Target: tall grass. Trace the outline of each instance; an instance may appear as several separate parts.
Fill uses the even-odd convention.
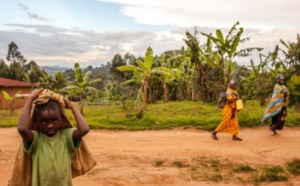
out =
[[[95,105],[85,106],[84,115],[91,128],[118,130],[146,130],[167,129],[177,127],[182,127],[187,128],[192,127],[205,130],[213,130],[219,123],[222,117],[222,113],[221,109],[217,108],[215,104],[206,103],[199,101],[195,102],[191,101],[184,101],[180,102],[173,102],[165,103],[161,102],[154,104],[148,104],[144,115],[140,120],[136,117],[127,117],[128,114],[122,109],[122,105],[113,103],[102,105]],[[247,101],[244,105],[244,109],[238,113],[239,122],[241,127],[255,127],[261,125],[261,118],[265,110],[265,106],[261,107],[258,102],[252,101]],[[12,114],[7,111],[0,110],[0,127],[8,127],[17,125],[21,109],[17,109]],[[297,113],[294,108],[288,108],[288,118],[285,124],[290,127],[300,125],[300,113]],[[73,124],[75,121],[70,110],[66,111]]]

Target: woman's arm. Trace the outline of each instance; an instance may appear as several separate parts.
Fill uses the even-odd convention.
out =
[[[85,119],[77,109],[74,104],[73,104],[66,98],[64,98],[64,100],[66,104],[66,108],[72,109],[71,110],[75,118],[77,125],[77,129],[74,130],[73,135],[73,139],[80,139],[89,132],[89,127]]]
[[[239,99],[240,99],[239,95],[234,93],[230,93],[232,94],[228,100],[228,96],[227,98],[227,102],[230,104],[238,100]],[[235,96],[232,96],[233,95]]]

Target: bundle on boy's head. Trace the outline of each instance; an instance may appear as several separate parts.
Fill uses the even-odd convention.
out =
[[[49,100],[48,102],[43,104],[37,105],[35,106],[34,113],[34,117],[37,118],[38,114],[40,111],[49,110],[53,110],[57,111],[60,115],[62,115],[62,111],[60,106],[58,102],[54,100]]]
[[[47,89],[44,89],[33,102],[31,114],[31,129],[38,130],[38,126],[37,121],[35,115],[37,111],[38,111],[46,105],[51,104],[52,104],[51,107],[55,105],[57,103],[53,103],[56,102],[59,104],[61,112],[62,112],[62,120],[63,120],[61,128],[63,129],[73,127],[64,110],[64,109],[66,106],[65,102],[64,101],[64,97],[61,95],[53,92]]]

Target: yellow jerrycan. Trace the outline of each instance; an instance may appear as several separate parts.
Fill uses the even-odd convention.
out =
[[[241,99],[237,99],[239,100],[236,100],[236,109],[238,110],[242,110],[243,108],[243,101]]]

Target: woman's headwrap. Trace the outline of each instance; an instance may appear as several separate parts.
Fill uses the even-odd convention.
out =
[[[14,164],[14,168],[12,174],[9,184],[9,186],[31,186],[32,172],[32,159],[25,153],[24,148],[22,143],[19,148]],[[72,128],[73,126],[67,116],[64,109],[66,105],[62,95],[54,93],[49,90],[45,89],[38,96],[34,101],[32,106],[31,115],[31,127],[30,125],[31,130],[38,130],[38,125],[34,116],[34,110],[36,105],[43,104],[47,103],[50,100],[54,100],[58,102],[61,108],[62,112],[62,124],[61,128],[63,129],[68,128]],[[83,139],[80,148],[76,150],[73,158],[71,166],[72,170],[72,178],[82,175],[92,169],[96,165],[96,161],[94,160],[87,147],[87,146]]]
[[[229,86],[232,85],[237,84],[237,82],[233,80],[230,80],[229,82]]]
[[[234,80],[230,80],[228,84],[228,87],[232,88],[233,85],[237,85],[237,82]]]
[[[278,73],[276,77],[276,80],[284,79],[284,75],[280,73]]]

